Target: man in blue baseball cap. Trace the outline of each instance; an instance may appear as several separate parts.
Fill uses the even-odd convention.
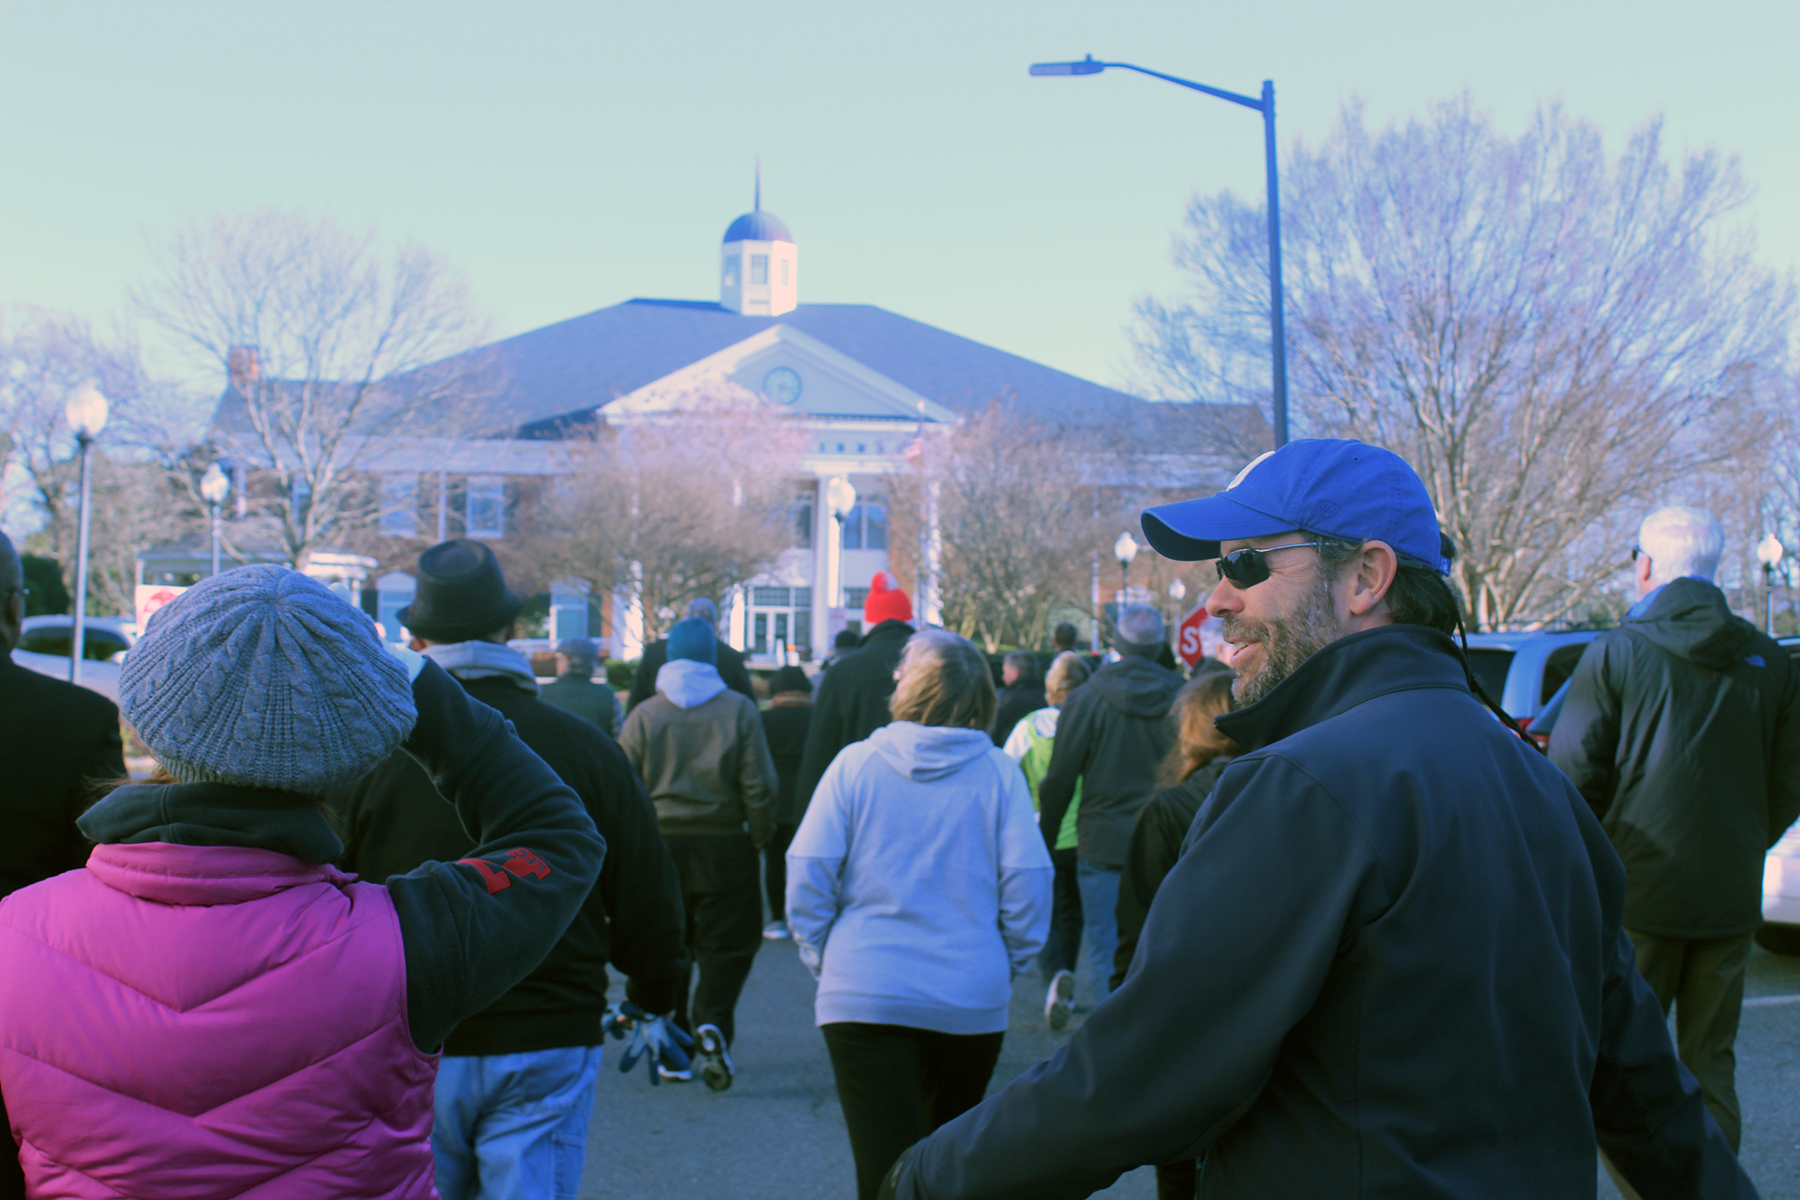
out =
[[[1564,776],[1480,705],[1454,640],[1459,602],[1445,578],[1452,555],[1422,481],[1398,455],[1357,441],[1301,440],[1256,460],[1219,494],[1147,510],[1143,531],[1165,557],[1219,563],[1207,610],[1222,619],[1242,705],[1216,722],[1243,749],[1202,806],[1147,918],[1128,977],[1055,1056],[909,1150],[889,1177],[885,1194],[922,1200],[1085,1197],[1138,1165],[1200,1159],[1201,1193],[1222,1198],[1594,1196],[1596,1140],[1644,1197],[1753,1197],[1755,1193],[1674,1052],[1656,999],[1638,975],[1621,924],[1624,871],[1588,806]]]

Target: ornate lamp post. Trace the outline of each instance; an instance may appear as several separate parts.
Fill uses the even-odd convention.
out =
[[[1175,578],[1168,586],[1168,594],[1173,602],[1173,615],[1169,623],[1169,628],[1173,629],[1176,623],[1180,621],[1183,615],[1181,605],[1187,593],[1186,585],[1181,579]]]
[[[833,476],[825,486],[825,498],[828,510],[835,520],[836,533],[828,548],[829,578],[827,582],[827,600],[830,607],[843,607],[841,563],[844,521],[855,506],[857,498],[857,491],[845,476]]]
[[[1128,571],[1131,563],[1137,555],[1139,547],[1128,530],[1122,534],[1114,546],[1114,552],[1121,568],[1121,586],[1118,603],[1121,608],[1125,602],[1125,591],[1128,585]]]
[[[216,461],[208,467],[201,480],[199,490],[210,507],[211,529],[211,573],[216,576],[221,570],[221,506],[227,497],[231,487],[229,478]]]
[[[89,381],[76,389],[68,398],[65,405],[65,418],[77,437],[81,455],[81,467],[77,558],[77,581],[70,655],[70,682],[80,683],[80,668],[85,648],[85,613],[87,593],[91,496],[91,451],[93,442],[105,426],[109,415],[109,403],[93,382]]]
[[[1765,588],[1765,630],[1770,636],[1774,635],[1772,613],[1772,578],[1775,569],[1783,559],[1785,551],[1781,540],[1773,533],[1769,533],[1758,544],[1756,548],[1757,556],[1762,565]]]

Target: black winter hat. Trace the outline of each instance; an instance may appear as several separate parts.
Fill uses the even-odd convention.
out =
[[[778,669],[770,678],[770,695],[797,692],[812,694],[812,684],[804,670],[797,666],[788,665]]]
[[[490,549],[482,542],[460,537],[424,550],[419,559],[419,578],[414,602],[398,612],[399,621],[416,636],[433,642],[454,643],[482,638],[509,625],[524,606],[525,600],[507,587],[501,567]]]

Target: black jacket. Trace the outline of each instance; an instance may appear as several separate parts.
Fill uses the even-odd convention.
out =
[[[579,797],[608,846],[604,866],[575,919],[538,968],[499,999],[461,1023],[446,1039],[447,1054],[493,1055],[600,1043],[609,960],[630,976],[626,994],[648,1012],[663,1013],[671,1008],[676,975],[685,961],[683,908],[676,871],[638,776],[612,738],[580,718],[544,703],[503,677],[463,682],[468,694],[508,719],[519,736]],[[340,815],[346,846],[341,865],[375,881],[407,872],[428,861],[453,862],[465,856],[472,841],[417,763],[398,754],[331,800]]]
[[[1079,858],[1099,865],[1122,867],[1136,814],[1155,789],[1155,776],[1174,739],[1166,714],[1183,680],[1144,656],[1128,655],[1104,666],[1069,695],[1062,708],[1051,762],[1039,787],[1040,825],[1048,845],[1053,846],[1078,780],[1082,782],[1082,799],[1077,821]]]
[[[110,700],[90,690],[20,667],[0,650],[0,762],[5,764],[6,784],[0,788],[0,827],[7,831],[0,841],[0,897],[27,885],[84,865],[91,846],[76,828],[76,820],[102,789],[125,778],[118,710]]]
[[[668,662],[667,639],[658,639],[647,646],[635,672],[632,687],[628,695],[626,714],[656,694],[656,676],[661,667]],[[757,698],[745,664],[744,654],[720,640],[716,645],[716,666],[727,687],[755,701]]]
[[[1685,577],[1662,587],[1645,614],[1592,641],[1578,664],[1549,749],[1553,761],[1567,773],[1599,817],[1626,867],[1625,925],[1634,931],[1675,938],[1721,938],[1749,933],[1760,924],[1764,855],[1800,812],[1800,675],[1778,644],[1730,612],[1723,593],[1710,583]]]
[[[1111,985],[1116,991],[1126,975],[1146,917],[1158,888],[1179,858],[1182,845],[1195,815],[1231,760],[1221,756],[1200,767],[1176,785],[1158,790],[1139,812],[1135,820],[1116,907],[1118,942]]]
[[[808,704],[774,705],[760,712],[766,738],[774,763],[778,779],[775,819],[777,825],[797,826],[804,815],[804,806],[797,800],[797,783],[803,761],[813,705]]]
[[[1598,823],[1565,777],[1472,699],[1451,639],[1418,626],[1390,626],[1348,636],[1316,654],[1260,701],[1217,720],[1242,748],[1201,810],[1148,916],[1131,974],[1054,1056],[917,1145],[900,1164],[896,1193],[907,1200],[1083,1198],[1136,1166],[1204,1156],[1203,1194],[1210,1198],[1519,1197],[1547,1200],[1594,1196],[1596,1139],[1646,1197],[1750,1198],[1755,1194],[1672,1049],[1660,1006],[1639,975],[1620,922],[1624,874]]]
[[[910,623],[889,619],[874,626],[863,638],[861,645],[828,668],[818,686],[803,761],[796,785],[795,809],[802,817],[823,773],[843,747],[862,740],[890,721],[889,700],[895,688],[895,675],[905,644],[915,631]]]
[[[1044,685],[1040,682],[1018,684],[1002,689],[998,692],[995,720],[991,732],[996,746],[1002,746],[1020,719],[1047,706],[1048,702]]]

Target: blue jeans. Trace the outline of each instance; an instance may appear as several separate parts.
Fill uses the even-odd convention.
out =
[[[444,1200],[574,1200],[578,1196],[602,1047],[575,1047],[503,1055],[443,1057],[436,1085],[432,1139],[438,1192]]]
[[[1086,946],[1086,968],[1096,1004],[1108,996],[1118,942],[1116,909],[1122,876],[1122,867],[1110,867],[1079,859],[1077,873]]]

